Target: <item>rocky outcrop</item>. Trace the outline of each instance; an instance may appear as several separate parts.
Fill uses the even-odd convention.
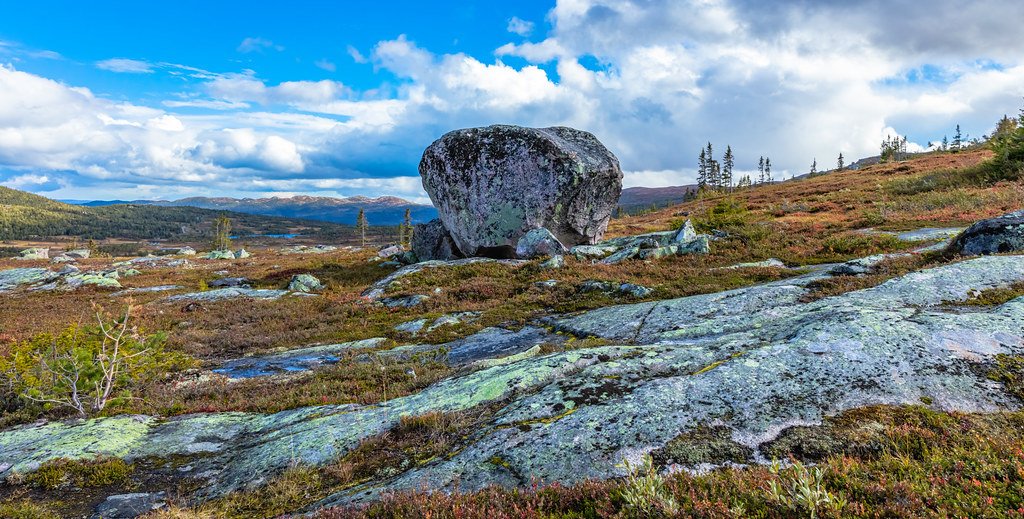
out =
[[[621,191],[622,174],[617,158],[590,133],[564,127],[537,129],[514,126],[496,125],[488,127],[457,130],[444,135],[425,150],[419,168],[424,187],[439,212],[440,218],[460,251],[467,256],[513,257],[517,241],[530,229],[546,227],[564,245],[592,244],[601,239]]]
[[[995,218],[979,221],[972,225],[953,240],[948,249],[949,251],[960,254],[970,255],[1004,253],[1024,250],[1024,210],[1014,212]]]
[[[438,218],[425,223],[415,225],[412,236],[411,245],[412,252],[418,261],[449,261],[463,257],[444,225]]]
[[[1002,386],[984,376],[984,367],[998,354],[1024,355],[1024,298],[961,313],[949,305],[969,299],[976,291],[1004,287],[1024,280],[1024,256],[988,256],[912,273],[872,288],[804,303],[809,284],[830,276],[823,270],[776,282],[718,293],[604,308],[550,321],[561,332],[602,338],[614,345],[540,354],[537,345],[553,340],[546,332],[492,330],[444,346],[450,363],[462,363],[512,354],[510,359],[439,381],[417,393],[371,405],[330,405],[294,409],[273,414],[211,413],[160,419],[144,416],[123,416],[73,421],[29,424],[0,432],[0,476],[32,470],[44,461],[61,457],[77,459],[106,455],[128,459],[179,458],[181,475],[203,480],[202,497],[218,496],[235,489],[257,486],[294,464],[322,465],[348,453],[364,438],[388,431],[406,415],[467,410],[486,403],[499,406],[455,452],[415,465],[394,476],[352,487],[319,504],[374,500],[384,492],[409,489],[470,490],[492,485],[512,486],[622,476],[621,460],[634,460],[703,425],[714,424],[751,454],[789,427],[818,423],[826,416],[869,405],[929,404],[934,409],[976,412],[1019,408],[1019,403]]]

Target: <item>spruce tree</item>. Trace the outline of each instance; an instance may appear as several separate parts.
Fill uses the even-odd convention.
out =
[[[366,247],[366,233],[368,229],[369,225],[365,215],[364,209],[360,208],[357,218],[356,227],[360,234],[361,240],[361,246]]]
[[[733,186],[733,179],[734,157],[730,145],[728,145],[723,159],[723,165],[722,178],[724,186],[727,191],[731,191]]]
[[[951,147],[954,152],[956,152],[960,150],[962,146],[963,142],[962,136],[961,129],[959,124],[957,124],[954,137],[952,143]]]
[[[707,159],[705,150],[702,147],[698,161],[698,170],[697,183],[698,191],[705,189],[707,185]]]
[[[765,162],[764,168],[766,181],[770,183],[772,182],[771,169],[771,165],[770,158],[766,157]]]
[[[811,165],[809,174],[814,176],[817,172],[816,162],[816,158],[814,158]]]
[[[759,174],[758,184],[763,184],[765,181],[765,163],[764,158],[762,155],[759,160],[758,170]]]
[[[944,152],[949,150],[949,145],[948,136],[944,135],[941,146],[940,150]]]
[[[837,171],[841,171],[845,170],[845,166],[844,157],[842,153],[840,153],[837,160]]]

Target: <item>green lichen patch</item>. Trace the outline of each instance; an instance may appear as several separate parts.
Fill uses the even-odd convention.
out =
[[[682,433],[671,440],[663,447],[651,453],[653,459],[657,466],[665,466],[675,464],[687,466],[694,466],[702,464],[746,463],[751,460],[753,453],[751,448],[738,443],[732,440],[730,428],[722,426],[713,426],[701,425],[692,430]]]

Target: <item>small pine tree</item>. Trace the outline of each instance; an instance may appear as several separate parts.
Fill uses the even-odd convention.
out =
[[[951,146],[952,151],[956,152],[960,151],[963,144],[963,138],[960,126],[961,125],[957,124],[953,140]]]
[[[770,158],[766,157],[765,162],[764,169],[766,181],[769,183],[772,183],[771,166]]]
[[[842,153],[840,153],[837,160],[837,170],[840,171],[844,171],[845,169],[845,164],[844,157]]]
[[[762,155],[759,160],[758,170],[759,174],[758,184],[763,184],[765,181],[765,161]]]
[[[722,180],[727,191],[731,191],[733,187],[733,179],[734,157],[730,145],[728,145],[723,159]]]
[[[817,174],[816,158],[814,158],[811,165],[809,173],[811,175]]]
[[[361,246],[366,247],[366,233],[368,229],[369,225],[363,208],[360,208],[357,218],[356,227],[360,234],[361,242]]]

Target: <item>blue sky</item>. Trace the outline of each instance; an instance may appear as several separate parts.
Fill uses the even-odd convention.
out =
[[[753,169],[759,155],[769,155],[782,174],[803,174],[813,159],[829,165],[840,151],[849,159],[874,154],[885,135],[902,134],[922,148],[960,124],[973,137],[987,133],[1003,113],[1015,113],[1024,95],[1024,48],[1015,25],[1024,15],[1024,6],[1014,1],[937,2],[925,13],[914,2],[757,2],[741,0],[566,0],[515,2],[173,2],[21,2],[7,6],[0,22],[0,183],[58,198],[176,198],[185,196],[392,195],[426,201],[415,168],[420,153],[433,139],[454,128],[500,123],[546,126],[564,124],[592,131],[621,158],[627,185],[678,185],[692,181],[696,155],[707,140],[736,150],[739,168]]]

